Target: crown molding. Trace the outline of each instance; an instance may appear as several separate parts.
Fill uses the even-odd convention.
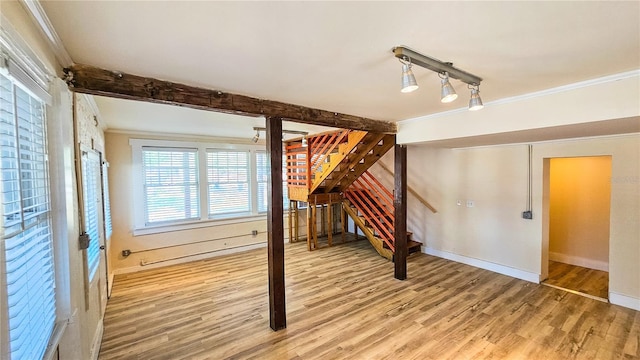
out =
[[[63,68],[68,67],[74,64],[73,60],[65,48],[60,38],[55,30],[41,4],[38,0],[20,0],[20,2],[33,20],[47,40],[58,62]]]

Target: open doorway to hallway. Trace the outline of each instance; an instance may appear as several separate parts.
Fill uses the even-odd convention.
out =
[[[611,156],[596,156],[592,157],[557,158],[545,159],[545,200],[545,208],[548,213],[548,262],[542,266],[548,266],[548,276],[543,284],[564,289],[606,301],[608,297],[610,198]]]

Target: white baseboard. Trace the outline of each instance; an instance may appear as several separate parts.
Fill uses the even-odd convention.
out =
[[[115,272],[110,272],[112,273],[108,274],[108,281],[107,296],[110,297],[112,292],[113,282],[114,282]]]
[[[96,328],[96,332],[95,332],[93,341],[91,345],[90,354],[90,359],[95,360],[97,360],[100,350],[103,333],[104,329],[103,320],[102,318],[98,323],[98,327]]]
[[[423,247],[423,252],[427,254],[458,262],[498,273],[516,278],[535,283],[541,283],[540,274],[533,273],[503,265],[498,264],[457,254],[425,247]]]
[[[607,262],[580,257],[553,252],[549,252],[549,258],[550,260],[572,265],[584,267],[592,269],[604,271],[608,272],[608,262]]]
[[[609,302],[613,304],[621,306],[635,310],[640,312],[640,298],[636,298],[631,296],[621,294],[610,291],[609,294]]]
[[[236,247],[223,249],[202,254],[196,254],[192,256],[189,256],[178,259],[165,261],[160,263],[149,264],[144,266],[139,265],[125,268],[115,269],[114,271],[114,275],[124,274],[137,272],[145,270],[158,268],[200,260],[246,251],[266,247],[268,242],[261,242],[259,243]]]

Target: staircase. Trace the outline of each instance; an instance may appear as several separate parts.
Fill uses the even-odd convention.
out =
[[[285,145],[287,182],[289,199],[310,203],[308,209],[315,209],[315,206],[335,203],[338,198],[343,204],[343,209],[365,235],[380,255],[391,260],[395,251],[393,230],[394,226],[393,195],[372,176],[367,170],[395,145],[395,135],[372,133],[354,130],[340,130],[287,141]],[[317,231],[310,227],[315,212],[308,210],[307,242],[310,250],[314,249],[313,243],[317,244]],[[408,233],[409,253],[420,250],[420,243],[413,241]]]
[[[321,194],[341,193],[354,181],[395,145],[395,135],[380,134],[354,130],[341,130],[333,132],[318,134],[307,137],[305,147],[302,139],[297,139],[287,142],[285,150],[286,157],[287,179],[290,199],[307,202],[311,199],[322,198]]]
[[[393,194],[387,189],[369,172],[365,171],[344,193],[346,199],[343,203],[343,208],[361,230],[379,254],[388,259],[393,260],[393,254],[395,251]],[[412,233],[407,232],[407,240],[408,254],[420,251],[421,243],[417,242],[412,239]]]

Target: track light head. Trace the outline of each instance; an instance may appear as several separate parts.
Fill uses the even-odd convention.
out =
[[[302,140],[301,141],[301,146],[303,147],[307,147],[308,145],[307,141],[306,136],[303,136]]]
[[[409,58],[409,62],[407,63],[401,61],[403,65],[402,70],[402,83],[401,92],[408,93],[414,91],[418,88],[417,82],[413,73],[411,69],[412,66]]]
[[[439,74],[441,81],[442,86],[441,89],[441,102],[446,103],[452,102],[452,101],[456,100],[458,96],[453,87],[449,81],[449,76],[447,72],[443,74]]]
[[[479,89],[476,85],[475,87],[470,87],[471,91],[471,95],[469,103],[469,110],[471,111],[475,111],[479,110],[483,108],[483,104],[481,99],[479,95]]]
[[[259,135],[259,130],[258,132],[257,130],[256,135],[253,136],[252,141],[253,143],[257,143],[259,139],[260,133]]]

